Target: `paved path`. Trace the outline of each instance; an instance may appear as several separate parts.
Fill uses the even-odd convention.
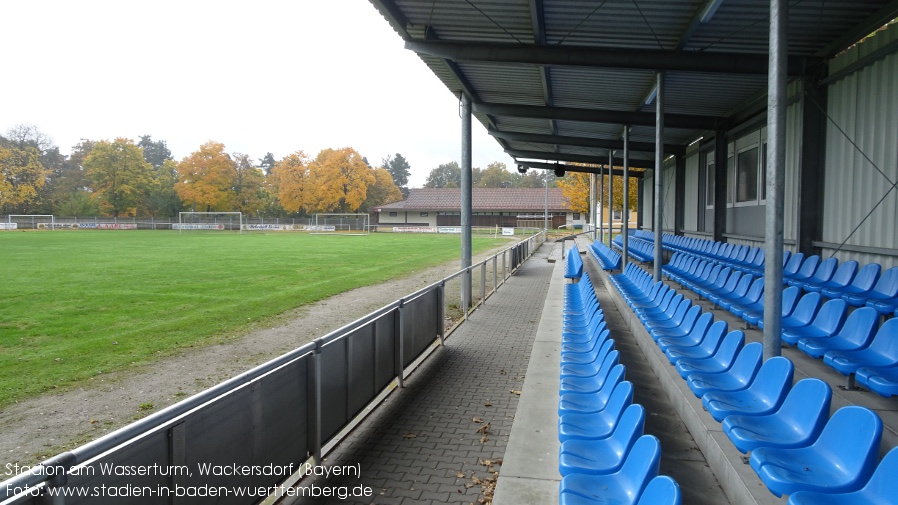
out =
[[[492,494],[496,473],[500,471],[533,343],[554,265],[546,260],[554,244],[546,243],[479,309],[446,340],[446,345],[436,350],[406,381],[404,389],[396,391],[325,459],[324,465],[331,468],[358,465],[362,475],[332,476],[301,484],[320,486],[318,490],[370,486],[373,496],[361,498],[302,498],[293,502],[301,504],[341,503],[412,504],[476,503]]]

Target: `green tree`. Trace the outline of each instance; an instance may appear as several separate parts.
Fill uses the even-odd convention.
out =
[[[390,174],[394,183],[402,192],[404,198],[408,196],[408,180],[411,168],[408,162],[399,152],[392,157],[388,155],[383,161],[383,166]]]
[[[176,192],[175,187],[178,181],[177,162],[171,159],[167,159],[159,167],[154,170],[153,181],[150,192],[148,196],[147,211],[151,217],[175,217],[183,208],[181,200]]]
[[[137,145],[143,150],[143,154],[145,161],[151,164],[157,170],[168,160],[173,160],[171,152],[168,148],[165,141],[153,141],[150,135],[142,135]]]
[[[513,180],[513,176],[507,169],[505,164],[500,162],[493,162],[488,165],[486,169],[481,171],[479,180],[475,187],[482,188],[498,188],[511,187],[514,185]]]
[[[461,169],[457,162],[453,161],[448,163],[442,164],[431,170],[423,187],[432,188],[456,188],[461,186]]]
[[[83,162],[87,178],[91,181],[93,190],[92,196],[98,203],[102,212],[117,217],[124,215],[136,215],[145,210],[147,198],[153,184],[154,174],[152,165],[144,160],[142,150],[129,139],[117,138],[114,142],[98,141]]]
[[[70,155],[62,161],[61,165],[51,170],[51,174],[42,194],[41,201],[46,213],[74,216],[94,217],[100,214],[98,203],[90,199],[92,182],[88,180],[83,165],[84,159],[94,146],[95,142],[83,138],[79,143],[72,147]]]
[[[252,214],[260,211],[263,204],[265,188],[264,187],[265,178],[263,172],[253,164],[252,160],[248,155],[234,152],[233,157],[234,161],[233,188],[235,199],[234,209],[245,214]]]
[[[266,176],[269,174],[276,164],[277,162],[274,156],[271,152],[267,152],[265,156],[259,159],[259,166],[263,171]]]

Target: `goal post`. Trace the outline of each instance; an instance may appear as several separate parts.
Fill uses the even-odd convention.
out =
[[[366,213],[319,213],[314,215],[314,220],[308,230],[313,234],[342,235],[356,236],[369,235],[370,229],[370,216]]]
[[[179,234],[185,231],[236,231],[242,234],[243,224],[243,216],[242,212],[207,212],[185,211],[179,213],[179,223],[172,224],[172,228],[178,230]]]
[[[6,222],[2,229],[24,229],[28,228],[33,229],[56,229],[57,226],[54,215],[28,214],[9,214]]]

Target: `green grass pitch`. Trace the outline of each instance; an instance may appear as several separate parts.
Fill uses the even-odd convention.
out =
[[[277,314],[357,287],[374,284],[459,258],[460,236],[454,235],[373,234],[362,238],[288,233],[246,234],[206,232],[180,234],[168,231],[60,231],[56,232],[0,232],[0,407],[57,387],[71,387],[95,375],[151,362],[160,355],[172,354],[183,348],[217,342],[246,331],[250,324],[271,322]],[[476,253],[508,242],[501,239],[475,237],[472,244]]]

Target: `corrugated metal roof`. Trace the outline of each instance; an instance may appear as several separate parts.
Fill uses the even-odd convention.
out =
[[[542,188],[472,188],[472,212],[525,212],[544,211],[546,204],[546,190]],[[460,207],[460,188],[411,188],[407,200],[381,206],[380,210],[458,211]],[[548,205],[549,211],[565,211],[570,210],[560,188],[548,188]]]
[[[758,61],[765,61],[768,49],[769,2],[756,0],[722,0],[711,16],[702,19],[708,0],[607,0],[587,3],[579,0],[370,0],[405,39],[418,42],[466,43],[480,49],[478,55],[454,60],[419,52],[420,57],[453,94],[468,93],[475,102],[635,113],[653,114],[656,100],[645,103],[655,84],[655,70],[650,63],[652,51],[673,51],[697,63],[720,53],[736,56],[748,53]],[[789,3],[788,38],[790,57],[831,56],[873,29],[883,17],[898,15],[894,0],[804,0]],[[665,72],[665,113],[729,119],[766,91],[768,82],[763,70],[758,74],[697,71],[698,63]],[[622,124],[525,117],[523,109],[518,116],[474,113],[483,125],[506,132],[534,133],[619,141],[623,131]],[[563,59],[566,48],[595,47],[598,55],[624,50],[632,51],[633,59],[623,68],[575,65]],[[561,49],[550,62],[490,60],[491,46]],[[508,149],[562,153],[607,153],[605,149],[578,149],[574,146],[501,141]],[[684,146],[707,132],[698,129],[665,128],[665,143]],[[632,141],[654,142],[654,128],[633,125],[631,136]]]

